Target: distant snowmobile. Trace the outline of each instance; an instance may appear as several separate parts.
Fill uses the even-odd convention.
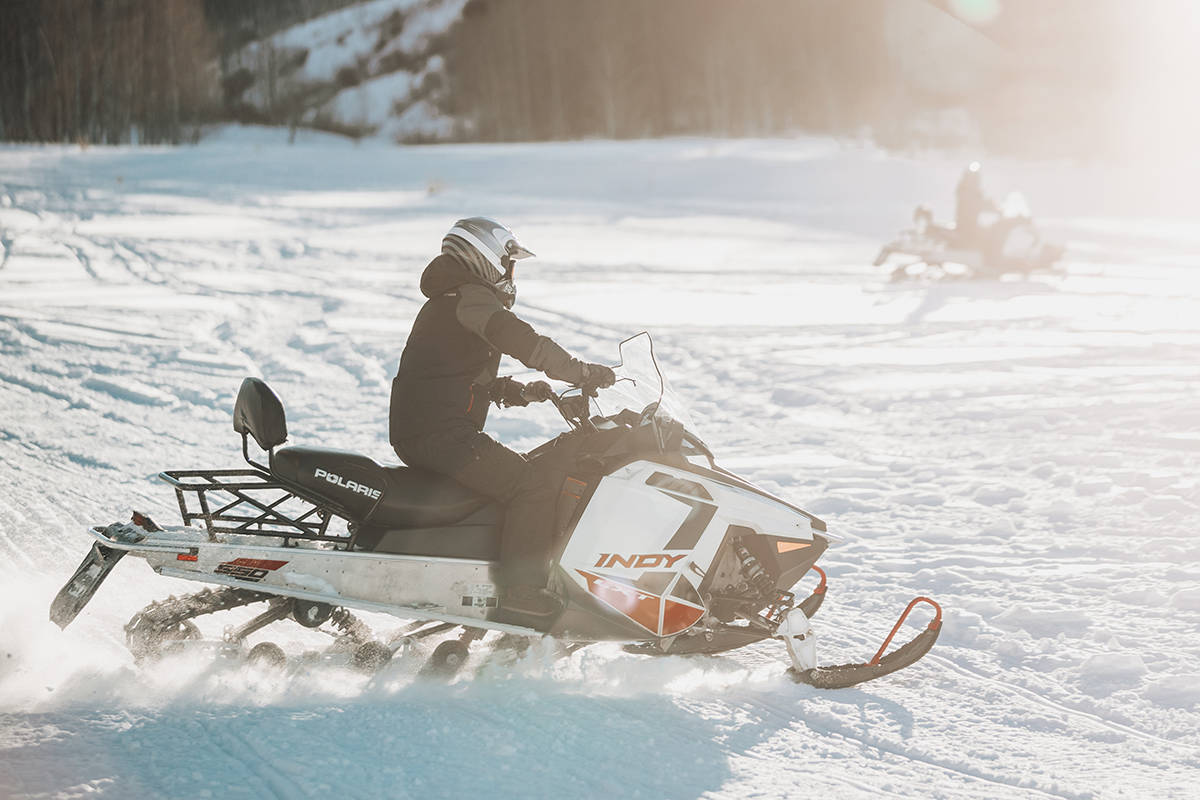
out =
[[[281,446],[288,436],[282,404],[263,381],[245,378],[234,407],[234,425],[250,468],[167,471],[159,476],[175,488],[184,526],[163,528],[137,512],[131,521],[90,529],[97,542],[52,604],[50,618],[63,628],[78,615],[116,563],[128,552],[144,559],[158,574],[217,585],[192,595],[156,602],[135,615],[125,628],[128,646],[139,661],[200,636],[194,617],[263,602],[264,612],[225,636],[224,648],[239,650],[249,635],[285,617],[312,629],[323,625],[361,668],[378,669],[406,642],[460,628],[460,636],[440,643],[425,669],[451,674],[468,658],[468,645],[493,630],[505,633],[504,641],[548,635],[564,644],[564,653],[593,642],[615,641],[644,654],[719,653],[771,638],[784,640],[794,679],[827,689],[850,686],[903,669],[931,650],[941,627],[941,609],[927,597],[914,599],[872,660],[866,663],[819,667],[810,620],[825,599],[826,575],[815,563],[834,537],[821,520],[718,466],[709,448],[689,430],[659,369],[648,333],[622,342],[618,384],[600,393],[574,387],[553,399],[571,429],[529,453],[530,458],[565,457],[568,467],[557,506],[558,540],[550,588],[562,599],[563,610],[551,618],[525,618],[506,609],[495,576],[502,507],[443,476],[407,467],[385,467],[362,455],[311,446]],[[383,612],[415,622],[387,641],[378,641],[350,609]],[[928,603],[937,614],[912,641],[888,654],[884,652],[913,606]],[[287,657],[279,646],[263,641],[246,655],[283,664]],[[810,570],[821,577],[815,591],[799,601],[791,590]],[[266,453],[266,464],[250,457],[250,438]],[[348,522],[344,534],[328,527],[334,516]]]
[[[1063,246],[1044,241],[1031,218],[1022,197],[1014,192],[1005,201],[1002,213],[988,213],[981,215],[979,233],[965,239],[950,225],[934,224],[931,209],[920,205],[914,211],[912,228],[902,231],[896,239],[883,246],[873,264],[881,267],[894,256],[907,256],[911,259],[895,267],[891,274],[893,281],[918,276],[932,268],[934,277],[955,276],[974,278],[995,277],[1008,272],[1026,273],[1049,268],[1062,256]],[[959,265],[962,269],[956,270],[946,265]]]

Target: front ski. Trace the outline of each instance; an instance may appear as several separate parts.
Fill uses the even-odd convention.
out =
[[[815,639],[807,618],[799,607],[791,610],[778,627],[776,637],[783,639],[793,663],[788,672],[795,681],[823,689],[837,689],[846,688],[896,672],[911,665],[928,653],[940,634],[942,610],[936,602],[926,597],[917,597],[910,602],[873,658],[867,662],[822,667],[816,664]],[[908,643],[885,655],[887,648],[912,609],[922,602],[934,607],[935,615],[924,630]]]

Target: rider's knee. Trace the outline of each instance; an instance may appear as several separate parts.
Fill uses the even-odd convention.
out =
[[[554,498],[556,494],[556,488],[547,480],[546,476],[540,475],[536,470],[530,469],[522,475],[514,494],[514,501],[529,502],[543,502]]]

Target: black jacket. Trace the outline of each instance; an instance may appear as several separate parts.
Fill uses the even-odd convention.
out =
[[[979,217],[983,212],[995,209],[984,193],[981,181],[977,174],[968,173],[961,178],[956,188],[956,230],[962,235],[972,236],[979,227]]]
[[[413,324],[392,386],[389,426],[392,446],[417,436],[468,423],[477,431],[483,428],[488,413],[490,385],[496,380],[501,354],[507,354],[557,380],[575,383],[582,382],[583,365],[550,339],[539,335],[532,327],[503,306],[498,292],[451,256],[441,254],[426,267],[421,279],[421,291],[428,299]]]

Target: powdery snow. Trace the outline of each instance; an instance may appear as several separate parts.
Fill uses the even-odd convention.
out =
[[[287,148],[285,131],[227,128],[196,149],[0,147],[0,696],[0,797],[458,797],[462,796],[1190,798],[1200,780],[1200,548],[1194,532],[1200,509],[1198,209],[1171,201],[1158,176],[1051,164],[989,163],[986,183],[995,194],[1020,188],[1070,253],[1057,273],[993,281],[891,284],[869,263],[922,200],[946,216],[959,163],[894,157],[822,140],[617,142],[396,148],[303,133]],[[394,461],[385,437],[389,382],[420,298],[418,276],[451,222],[466,213],[508,220],[540,257],[522,265],[519,311],[585,358],[614,361],[617,340],[647,326],[678,394],[690,402],[701,433],[730,467],[824,516],[841,540],[824,556],[831,594],[815,622],[824,663],[868,658],[908,597],[929,594],[946,606],[945,630],[933,653],[909,670],[857,689],[822,693],[785,678],[782,646],[769,641],[717,658],[647,658],[596,645],[556,662],[546,644],[512,665],[485,664],[482,647],[465,677],[447,687],[415,677],[430,641],[373,680],[321,660],[269,674],[198,652],[137,668],[124,647],[122,625],[148,601],[197,586],[155,576],[139,562],[120,564],[84,614],[64,633],[46,620],[48,604],[90,545],[85,526],[126,519],[134,507],[166,524],[178,521],[173,494],[153,477],[161,469],[240,464],[229,412],[242,375],[264,376],[285,400],[292,441],[351,449]],[[551,408],[496,413],[490,431],[525,449],[563,429]],[[298,655],[325,642],[319,634],[285,625],[260,633]],[[201,621],[210,636],[251,615],[248,610]],[[401,623],[369,617],[385,634]]]
[[[1080,675],[1088,684],[1137,684],[1148,670],[1142,658],[1135,652],[1126,652],[1122,653],[1102,653],[1090,656],[1080,667]]]
[[[1172,594],[1169,600],[1169,605],[1173,608],[1183,612],[1200,612],[1200,588],[1191,588],[1189,589],[1182,589]]]

